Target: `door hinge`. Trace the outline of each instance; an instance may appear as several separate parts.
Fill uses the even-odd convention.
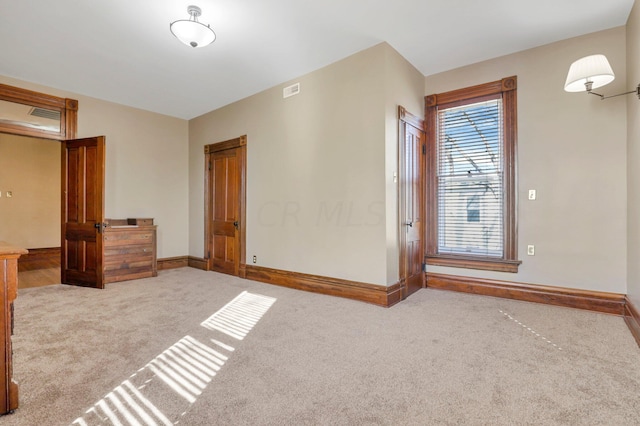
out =
[[[422,154],[425,155],[426,155],[426,145],[423,144],[422,147]]]
[[[212,168],[211,162],[209,160],[208,167],[209,172]]]

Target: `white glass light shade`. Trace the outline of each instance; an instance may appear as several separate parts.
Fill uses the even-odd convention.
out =
[[[199,47],[203,47],[210,44],[215,40],[216,36],[213,30],[208,26],[194,20],[179,20],[174,22],[170,25],[170,29],[174,36],[183,43],[194,48]]]
[[[568,92],[578,92],[587,90],[585,83],[592,82],[591,90],[611,83],[615,78],[613,71],[606,57],[600,54],[596,54],[582,58],[572,63],[569,70],[565,84],[564,90]]]

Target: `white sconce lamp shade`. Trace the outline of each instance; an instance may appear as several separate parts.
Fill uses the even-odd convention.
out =
[[[198,22],[197,18],[201,13],[201,9],[196,6],[189,6],[188,11],[190,15],[190,19],[176,21],[170,24],[170,29],[173,35],[179,40],[186,45],[195,48],[207,46],[215,40],[216,36],[213,30],[207,25]]]
[[[600,54],[596,54],[582,58],[572,63],[568,73],[564,88],[565,91],[570,92],[590,91],[596,88],[601,87],[612,82],[615,78],[613,71],[606,57]]]

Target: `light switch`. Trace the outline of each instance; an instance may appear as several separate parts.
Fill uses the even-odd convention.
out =
[[[535,200],[536,198],[536,190],[534,189],[530,189],[528,193],[528,199],[531,200]]]
[[[535,254],[535,246],[533,245],[528,245],[527,248],[527,255],[532,256],[536,255]]]
[[[7,198],[11,198],[13,196],[12,191],[7,191],[6,194]]]

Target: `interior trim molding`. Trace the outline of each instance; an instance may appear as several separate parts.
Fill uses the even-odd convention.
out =
[[[574,289],[570,288],[517,283],[495,280],[431,273],[427,273],[427,288],[439,289],[476,294],[559,306],[575,308],[617,315],[623,315],[625,311],[625,294],[623,294]]]
[[[58,131],[35,128],[16,122],[8,122],[0,123],[0,132],[47,139],[61,140],[76,139],[77,126],[78,100],[59,97],[8,85],[0,84],[0,100],[57,111],[60,113],[59,126]]]
[[[21,256],[18,260],[18,269],[20,272],[24,271],[60,267],[61,261],[61,247],[51,247],[49,248],[38,248],[28,249],[28,253]]]
[[[157,270],[164,270],[180,268],[189,266],[188,263],[188,256],[179,256],[177,257],[173,257],[157,259]]]
[[[295,289],[352,299],[374,304],[379,306],[388,307],[393,305],[401,300],[401,288],[398,282],[389,287],[340,279],[295,272],[281,270],[250,265],[246,265],[246,278],[252,280]]]
[[[521,262],[518,258],[517,205],[517,89],[517,76],[511,76],[499,80],[446,92],[425,96],[426,149],[426,208],[424,212],[426,219],[425,223],[426,239],[426,264],[516,273]],[[438,155],[439,146],[437,118],[440,110],[501,98],[503,120],[501,150],[502,164],[501,168],[503,197],[502,210],[502,238],[503,252],[500,258],[466,254],[457,254],[440,253],[438,238],[440,215],[438,200],[440,189],[437,177],[438,171]]]
[[[624,319],[631,333],[634,337],[638,345],[640,346],[640,310],[632,303],[630,299],[626,295],[625,300]]]
[[[21,256],[19,260],[25,262],[33,259],[48,258],[57,258],[59,263],[59,259],[61,252],[61,247],[51,247],[49,248],[34,248],[28,249],[28,253]]]
[[[208,263],[207,259],[192,256],[188,256],[188,266],[193,268],[200,269],[206,271],[208,270]]]

